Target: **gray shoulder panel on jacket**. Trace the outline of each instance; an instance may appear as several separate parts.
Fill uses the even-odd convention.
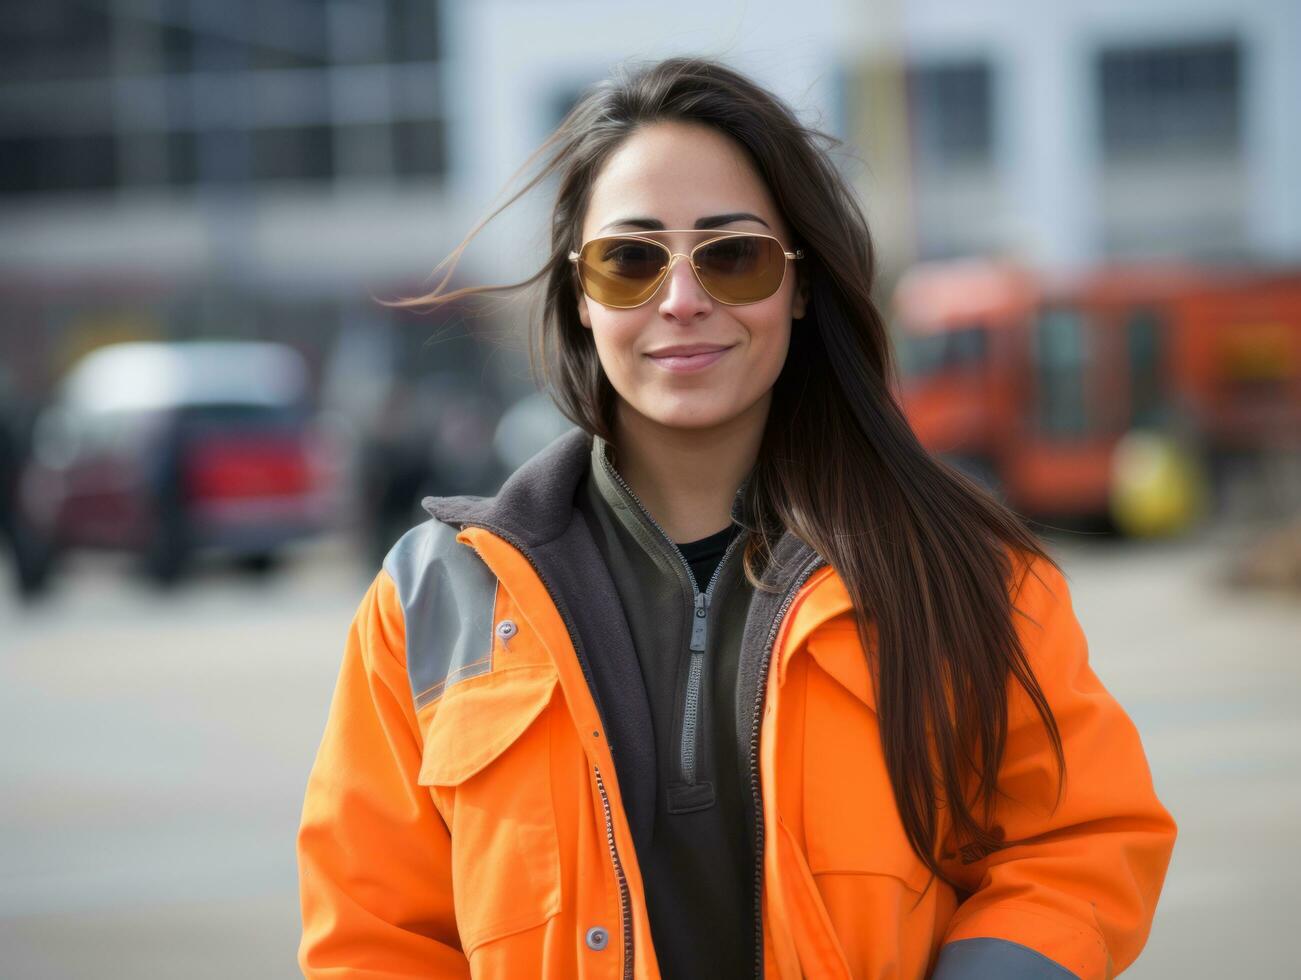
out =
[[[493,615],[498,580],[473,550],[455,541],[457,530],[436,520],[428,520],[407,532],[393,547],[382,564],[395,584],[405,618],[407,667],[416,710],[436,700],[450,684],[491,671],[493,640]]]
[[[1080,980],[1076,975],[1042,954],[1026,946],[997,938],[972,938],[945,944],[931,980]]]

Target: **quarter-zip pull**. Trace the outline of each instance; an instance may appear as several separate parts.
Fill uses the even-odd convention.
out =
[[[685,812],[713,805],[714,799],[712,784],[697,782],[697,746],[702,704],[702,687],[708,635],[708,616],[711,600],[713,580],[704,592],[697,592],[694,597],[687,683],[684,696],[683,715],[679,748],[682,785],[670,787],[670,812]]]
[[[706,642],[710,596],[707,590],[705,593],[697,592],[695,599],[690,644],[690,650],[694,652],[703,652],[706,648]]]

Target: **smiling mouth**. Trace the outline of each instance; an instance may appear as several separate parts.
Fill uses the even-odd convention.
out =
[[[660,367],[673,372],[687,372],[705,369],[720,360],[732,347],[711,346],[709,347],[693,347],[671,348],[661,352],[651,352],[646,355]]]

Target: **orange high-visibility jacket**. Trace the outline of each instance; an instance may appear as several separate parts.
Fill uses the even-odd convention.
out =
[[[570,474],[585,459],[586,445],[572,436],[522,469],[494,500],[426,502],[436,517],[404,536],[369,589],[352,624],[326,731],[309,782],[298,842],[304,928],[299,961],[306,977],[647,978],[659,977],[633,843],[599,709],[585,670],[600,651],[582,648],[554,557],[572,522],[547,519],[569,508]],[[932,877],[907,843],[883,759],[872,684],[845,588],[833,569],[784,539],[795,572],[765,620],[751,741],[757,865],[756,956],[766,978],[1098,978],[1111,977],[1135,959],[1146,938],[1174,842],[1175,824],[1156,798],[1136,729],[1088,666],[1085,640],[1060,573],[1038,559],[1013,577],[1016,629],[1059,727],[1068,771],[1059,800],[1056,764],[1044,726],[1018,685],[1010,685],[1007,740],[994,819],[1012,845],[983,856],[941,858],[960,890]]]

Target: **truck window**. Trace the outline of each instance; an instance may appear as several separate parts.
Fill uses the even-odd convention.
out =
[[[1138,309],[1131,314],[1126,324],[1126,339],[1130,384],[1131,424],[1135,426],[1152,426],[1160,423],[1164,397],[1162,343],[1162,321],[1157,311],[1150,309]]]
[[[988,344],[987,329],[984,324],[972,324],[933,332],[919,333],[905,330],[901,333],[900,364],[904,377],[925,378],[951,372],[970,372],[981,368],[985,362]]]
[[[1037,393],[1036,406],[1038,428],[1048,434],[1067,437],[1084,435],[1088,427],[1084,381],[1088,357],[1083,316],[1079,311],[1062,308],[1051,308],[1041,311],[1035,323],[1033,351]]]

